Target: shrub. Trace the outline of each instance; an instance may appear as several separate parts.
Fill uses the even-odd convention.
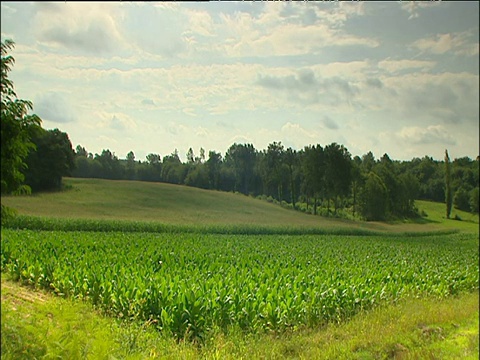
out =
[[[475,187],[477,188],[472,189],[470,193],[470,197],[469,202],[471,212],[475,213],[479,213],[479,187]]]
[[[454,204],[455,208],[460,209],[458,210],[469,211],[470,209],[470,203],[469,205],[470,198],[469,193],[464,187],[460,187],[455,193],[454,198]]]
[[[12,220],[17,215],[17,211],[15,209],[8,207],[4,205],[1,205],[1,223],[2,227],[7,221]]]

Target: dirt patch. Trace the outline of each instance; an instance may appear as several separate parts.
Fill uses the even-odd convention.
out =
[[[18,284],[8,281],[2,279],[1,286],[1,303],[10,302],[13,306],[17,306],[26,303],[45,303],[48,299],[48,295],[40,291],[36,291],[30,288],[24,287]]]

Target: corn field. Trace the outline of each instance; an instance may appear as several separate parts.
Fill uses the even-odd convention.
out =
[[[411,296],[446,296],[479,289],[479,269],[478,236],[466,234],[437,235],[417,237],[314,235],[247,235],[144,233],[61,231],[41,231],[1,229],[1,269],[15,279],[35,287],[48,289],[60,296],[86,300],[109,315],[132,320],[148,321],[159,329],[180,339],[200,339],[211,330],[226,330],[230,327],[238,327],[246,332],[283,331],[290,328],[311,327],[344,320],[362,310]]]

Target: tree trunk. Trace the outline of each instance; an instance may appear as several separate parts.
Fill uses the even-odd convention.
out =
[[[353,217],[355,217],[355,213],[356,199],[356,182],[354,182],[353,185]]]
[[[291,185],[290,183],[291,191],[291,197],[293,208],[294,209],[296,208],[295,203],[295,194],[294,183],[292,179],[291,181]]]

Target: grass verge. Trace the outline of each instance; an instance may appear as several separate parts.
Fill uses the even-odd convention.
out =
[[[37,358],[102,359],[259,359],[411,359],[478,359],[479,347],[479,292],[465,294],[440,300],[432,298],[410,299],[362,313],[347,322],[318,329],[306,329],[280,335],[273,333],[268,334],[246,335],[233,330],[228,334],[211,334],[204,346],[175,341],[162,335],[146,324],[126,323],[100,315],[89,305],[82,302],[57,298],[40,291],[33,291],[10,281],[2,275],[1,304],[1,343],[2,359]]]

